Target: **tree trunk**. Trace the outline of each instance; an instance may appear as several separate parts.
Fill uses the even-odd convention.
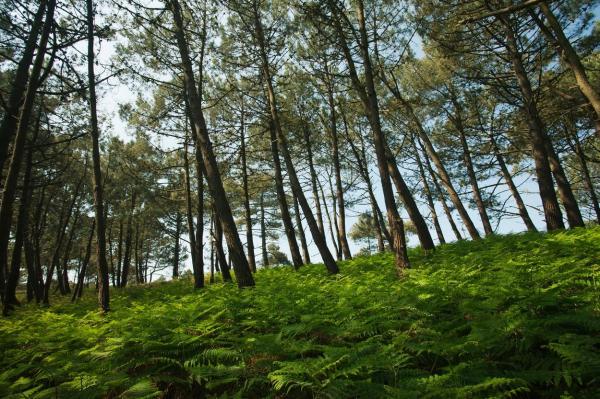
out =
[[[192,267],[194,279],[194,288],[204,288],[204,271],[199,261],[199,257],[202,257],[203,254],[198,252],[196,241],[196,236],[193,218],[190,176],[190,172],[188,152],[188,138],[186,134],[184,146],[184,164],[185,182],[186,204],[186,213],[188,232],[189,244],[192,262]]]
[[[462,112],[462,108],[454,92],[454,88],[450,88],[450,94],[454,109],[454,114],[448,117],[458,132],[463,152],[463,159],[473,194],[473,198],[478,210],[484,229],[485,234],[489,235],[493,234],[493,230],[487,212],[481,193],[477,180],[467,139],[463,122]]]
[[[91,250],[92,242],[95,231],[95,226],[96,220],[92,218],[92,224],[90,230],[88,241],[87,241],[85,257],[78,274],[78,279],[74,289],[72,298],[72,302],[81,297],[83,292],[84,281],[87,273],[87,268],[91,255]]]
[[[218,262],[224,282],[232,282],[229,265],[224,251],[223,244],[223,232],[222,223],[215,209],[214,212],[214,227],[216,254]]]
[[[524,103],[523,107],[528,125],[532,148],[532,155],[534,160],[540,195],[544,211],[547,230],[550,231],[565,228],[553,183],[547,149],[547,145],[548,138],[543,127],[532,90],[528,75],[523,65],[521,53],[518,50],[517,41],[509,21],[504,15],[498,18],[505,27],[507,39],[506,45],[506,49],[510,56],[514,71]]]
[[[322,211],[320,202],[317,181],[317,174],[314,166],[312,148],[312,143],[310,137],[310,131],[307,125],[304,123],[303,130],[305,143],[307,151],[307,157],[311,179],[312,196],[315,203],[315,209],[318,228],[322,235],[325,241],[325,231],[324,227]]]
[[[207,180],[212,199],[223,226],[224,233],[230,249],[237,281],[239,287],[255,286],[254,280],[244,253],[242,243],[239,237],[228,200],[223,186],[215,156],[212,147],[202,109],[201,99],[197,90],[186,38],[184,24],[180,5],[178,0],[167,0],[168,7],[172,12],[174,20],[174,30],[181,59],[187,98],[189,102],[190,110],[197,137],[196,142],[201,148]]]
[[[276,134],[273,121],[269,121],[270,142],[273,161],[275,181],[275,186],[280,210],[281,218],[284,228],[290,250],[293,265],[295,269],[301,267],[303,263],[298,244],[297,242],[285,192],[278,146]]]
[[[299,181],[292,159],[287,141],[281,126],[279,116],[270,68],[266,50],[265,39],[262,24],[256,4],[254,4],[254,10],[255,36],[258,43],[260,55],[262,63],[262,71],[267,89],[267,98],[272,120],[277,136],[278,144],[285,161],[293,194],[297,199],[310,229],[313,240],[319,251],[325,266],[330,274],[334,274],[339,272],[338,267],[319,229],[311,208],[305,196]]]
[[[242,164],[242,179],[244,195],[245,222],[246,226],[246,236],[248,259],[248,263],[251,270],[254,274],[256,271],[256,265],[254,249],[253,232],[253,227],[252,215],[250,205],[250,200],[248,180],[248,173],[246,152],[245,125],[245,112],[244,108],[243,95],[242,96],[240,137],[241,141],[240,153]]]
[[[578,204],[574,195],[570,184],[567,178],[558,156],[555,151],[550,138],[546,142],[546,148],[551,170],[558,189],[559,196],[564,208],[570,228],[581,227],[585,226]]]
[[[578,86],[583,95],[587,98],[595,112],[596,116],[595,126],[596,128],[596,134],[600,139],[600,94],[595,90],[588,77],[579,57],[566,36],[559,22],[547,3],[543,1],[539,3],[540,9],[548,21],[550,28],[554,34],[557,46],[557,51],[559,55],[567,64],[572,71]]]
[[[87,9],[88,49],[87,55],[90,113],[92,147],[94,198],[94,205],[96,225],[96,233],[97,249],[96,253],[98,265],[98,298],[100,307],[103,312],[109,312],[109,287],[110,283],[108,273],[108,266],[106,258],[105,225],[102,181],[100,160],[98,120],[97,119],[95,81],[94,63],[94,9],[93,0],[86,0]]]
[[[25,93],[25,97],[18,122],[18,126],[12,147],[12,154],[8,168],[8,172],[3,187],[2,200],[0,206],[0,298],[4,298],[6,278],[5,274],[8,269],[8,247],[12,222],[13,206],[17,189],[17,183],[25,148],[25,144],[31,117],[34,107],[35,94],[39,84],[39,80],[45,56],[48,39],[54,20],[55,0],[49,0],[48,8],[37,53],[31,73],[30,82]],[[2,140],[8,135],[12,136],[17,123],[13,116],[7,113],[0,128]],[[41,104],[37,122],[39,126],[42,109]],[[15,91],[19,91],[21,82],[16,82]],[[0,174],[4,163],[4,159],[0,159]],[[16,99],[20,108],[22,94]],[[6,154],[7,149],[0,151]],[[10,108],[6,111],[11,112]]]
[[[337,126],[337,117],[335,107],[335,103],[332,78],[328,77],[326,84],[327,88],[327,95],[329,108],[330,128],[329,128],[332,144],[332,154],[335,179],[336,195],[338,213],[336,227],[337,225],[337,233],[341,251],[345,260],[352,259],[347,237],[346,230],[346,220],[343,184],[341,176],[341,169],[339,153],[339,142]],[[328,73],[328,64],[325,62],[326,73]]]
[[[328,206],[327,207],[326,197],[320,180],[318,180],[318,184],[320,189],[323,200],[323,206],[328,223],[331,240],[334,247],[335,252],[339,259],[341,253],[339,247],[336,240],[336,236],[333,229],[334,223],[331,218]]]
[[[261,240],[262,262],[262,266],[265,267],[269,266],[268,254],[267,250],[266,237],[267,233],[266,228],[265,216],[264,197],[264,193],[261,193],[260,201],[261,221]]]
[[[116,281],[116,286],[121,288],[121,276],[123,261],[123,221],[120,217],[119,222],[119,234],[117,250],[117,260]]]
[[[336,254],[337,260],[340,261],[343,259],[342,247],[339,226],[338,227],[337,206],[335,192],[333,188],[333,184],[331,179],[331,175],[332,174],[328,173],[328,181],[331,198],[332,212],[331,212],[333,219],[333,224],[330,223],[330,226],[334,226],[335,234],[331,231],[332,239],[333,240],[337,239]],[[323,197],[325,206],[327,206],[326,196]]]
[[[299,206],[297,201],[294,197],[293,201],[296,223],[301,244],[302,248],[304,264],[311,264],[309,251],[308,249],[307,242],[303,228],[302,223]]]
[[[590,196],[591,203],[596,215],[596,219],[598,224],[600,224],[600,207],[598,199],[590,173],[585,156],[584,152],[576,132],[574,136],[575,146],[575,153],[580,164],[583,176],[583,180],[586,187]]]
[[[490,134],[490,140],[494,154],[498,162],[501,172],[508,187],[516,203],[518,211],[528,231],[537,231],[537,229],[533,223],[529,215],[524,202],[512,178],[502,155],[492,134]]]
[[[176,214],[176,220],[175,243],[174,252],[173,271],[172,275],[173,279],[179,278],[179,273],[180,251],[180,239],[182,223],[182,214],[178,211]]]
[[[419,172],[423,185],[424,192],[430,212],[432,216],[434,227],[439,241],[441,245],[446,243],[444,235],[440,225],[437,213],[433,199],[430,187],[427,179],[423,165],[415,143],[416,139],[414,137],[411,139],[412,149],[413,149]]]
[[[27,234],[27,229],[29,217],[29,205],[31,198],[31,181],[32,159],[32,148],[27,152],[26,161],[26,166],[23,178],[23,184],[15,235],[11,264],[7,281],[5,295],[3,299],[3,313],[6,317],[13,306],[21,304],[16,297],[16,289],[19,282],[21,265],[21,257],[24,241]]]
[[[28,88],[28,81],[35,82],[32,86],[36,86],[34,76],[30,79],[29,69],[35,53],[38,36],[43,26],[49,28],[48,19],[44,26],[43,19],[47,6],[49,11],[54,9],[55,1],[51,1],[41,0],[35,15],[31,24],[31,29],[27,37],[22,57],[18,63],[12,83],[10,94],[4,110],[4,115],[0,127],[0,174],[1,176],[8,154],[8,150],[10,145],[17,130],[17,126],[20,119],[21,110]],[[38,54],[42,54],[42,61],[45,50],[41,45],[38,50]],[[42,37],[44,36],[45,32],[43,32]]]
[[[121,287],[125,287],[128,282],[129,271],[131,263],[131,248],[133,232],[132,233],[133,228],[132,225],[137,195],[135,189],[131,194],[131,206],[127,221],[127,224],[125,240],[125,246],[124,250],[122,271],[121,282]]]
[[[371,127],[376,156],[391,235],[393,239],[393,247],[395,254],[395,263],[398,276],[403,276],[405,268],[410,266],[406,249],[406,240],[403,222],[398,212],[396,205],[388,168],[386,153],[386,139],[381,126],[378,101],[369,51],[369,44],[367,35],[363,1],[359,0],[356,3],[356,15],[359,27],[359,35],[357,39],[364,67],[365,85],[360,82],[349,47],[345,39],[345,34],[339,18],[333,18],[334,27],[337,34],[338,40],[348,65],[353,86],[360,98]],[[337,4],[332,0],[328,0],[329,7],[336,15],[339,11]]]
[[[448,206],[444,197],[444,195],[436,176],[436,174],[428,158],[425,154],[424,158],[427,169],[432,179],[433,184],[437,194],[442,204],[443,208],[452,230],[458,240],[462,240],[463,239],[461,234],[457,227],[452,215],[451,211]],[[425,152],[423,145],[419,140],[419,145],[424,153]]]

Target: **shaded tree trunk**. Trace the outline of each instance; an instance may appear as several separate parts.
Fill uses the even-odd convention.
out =
[[[192,263],[192,267],[194,279],[194,288],[204,288],[204,272],[203,267],[198,259],[203,256],[202,252],[198,252],[193,216],[191,192],[190,173],[188,150],[188,137],[186,136],[184,147],[184,163],[186,203],[186,216],[188,231],[188,236]]]
[[[240,288],[254,285],[254,280],[244,253],[242,243],[239,237],[228,200],[223,186],[215,156],[212,147],[202,109],[201,98],[197,89],[187,42],[181,8],[178,0],[167,0],[166,2],[173,15],[174,25],[174,31],[181,60],[187,99],[189,103],[191,118],[195,126],[196,142],[199,146],[202,153],[204,164],[204,170],[213,202],[223,226],[224,233],[232,256],[234,270],[237,279],[237,283]]]
[[[73,291],[72,302],[75,302],[76,298],[81,298],[83,291],[84,283],[87,272],[87,268],[90,260],[91,254],[91,250],[92,242],[95,231],[95,226],[96,220],[92,218],[92,224],[90,227],[90,231],[86,247],[86,251],[84,259],[79,271],[78,276],[77,282]]]
[[[265,216],[264,197],[264,193],[261,193],[260,202],[260,206],[261,224],[260,222],[261,230],[261,242],[262,262],[262,266],[265,267],[269,266],[268,254],[267,250],[266,237],[267,233],[266,228]]]
[[[301,267],[303,263],[296,237],[291,217],[285,192],[282,172],[276,133],[273,121],[269,121],[270,143],[274,169],[275,185],[280,211],[282,221],[290,250],[293,265],[295,269]]]
[[[310,256],[304,231],[301,218],[299,206],[296,198],[294,198],[293,201],[295,215],[298,232],[302,248],[304,264],[311,264]]]
[[[267,91],[267,98],[274,128],[277,134],[278,144],[286,164],[291,187],[294,195],[297,199],[307,222],[314,242],[319,250],[321,257],[328,272],[334,274],[339,272],[338,267],[319,229],[311,208],[305,196],[301,186],[293,163],[288,144],[280,123],[279,116],[270,68],[266,50],[265,39],[261,19],[256,4],[254,4],[254,10],[255,37],[258,43],[259,50],[262,63],[262,71],[266,85]]]
[[[173,271],[172,276],[174,279],[179,277],[179,273],[180,251],[180,239],[182,224],[182,214],[178,211],[176,214],[176,222],[175,241],[174,252]]]
[[[528,231],[537,231],[537,230],[529,215],[524,202],[513,180],[495,139],[491,133],[489,136],[493,151],[498,163],[504,179],[516,203],[518,211]]]
[[[131,206],[128,217],[127,222],[125,241],[125,246],[124,250],[122,271],[121,282],[121,287],[127,286],[129,273],[131,262],[131,247],[133,236],[133,216],[136,204],[136,198],[137,196],[136,191],[132,191],[131,198]]]
[[[526,71],[523,65],[522,56],[518,49],[517,41],[509,20],[504,16],[500,16],[499,19],[505,27],[505,31],[507,39],[506,44],[506,48],[510,56],[513,68],[524,103],[523,108],[529,128],[529,132],[532,148],[532,156],[534,160],[537,180],[545,218],[547,230],[550,231],[565,228],[560,209],[554,188],[546,144],[548,140],[541,121],[529,79]]]
[[[243,95],[242,96],[241,119],[240,134],[241,142],[240,154],[242,163],[242,183],[244,195],[244,205],[245,215],[246,233],[247,253],[249,266],[252,272],[256,272],[256,266],[253,235],[253,227],[252,215],[250,205],[250,200],[248,180],[248,173],[246,152],[245,123],[245,112],[244,108]]]
[[[320,231],[325,241],[325,231],[324,226],[321,206],[318,189],[317,180],[317,175],[313,161],[312,144],[310,136],[310,131],[307,125],[305,123],[303,126],[303,134],[307,152],[307,157],[309,168],[310,175],[311,179],[311,186],[313,199],[315,203],[315,209],[317,224]]]

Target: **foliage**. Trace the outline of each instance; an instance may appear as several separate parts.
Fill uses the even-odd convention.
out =
[[[395,278],[391,254],[363,257],[341,263],[341,274],[329,277],[319,265],[307,266],[294,273],[287,267],[258,271],[256,288],[239,291],[232,285],[215,285],[196,292],[185,279],[122,290],[113,296],[113,313],[99,315],[92,293],[76,305],[64,303],[42,310],[31,304],[0,322],[0,395],[7,398],[92,397],[247,397],[338,398],[342,397],[451,398],[503,397],[508,398],[594,398],[600,396],[600,289],[600,227],[542,235],[535,233],[491,237],[484,240],[444,245],[431,254],[412,251],[413,267],[401,282]]]

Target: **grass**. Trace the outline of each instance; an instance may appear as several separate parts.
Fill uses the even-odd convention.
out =
[[[239,290],[232,285],[217,285],[195,292],[188,280],[111,291],[113,312],[103,317],[96,310],[96,297],[91,293],[75,305],[57,299],[50,309],[27,305],[8,318],[0,320],[0,396],[18,398],[135,398],[148,397],[189,398],[217,397],[326,398],[600,398],[600,227],[547,234],[523,234],[493,237],[475,242],[461,242],[440,247],[432,254],[411,251],[413,267],[402,281],[397,280],[389,253],[342,262],[340,275],[327,276],[322,265],[310,265],[296,272],[284,267],[257,272],[255,289]]]

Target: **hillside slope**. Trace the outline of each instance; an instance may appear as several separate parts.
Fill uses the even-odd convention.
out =
[[[105,317],[98,314],[92,292],[79,304],[58,303],[47,310],[28,305],[0,323],[0,396],[41,398],[146,397],[200,397],[459,398],[507,397],[518,398],[599,398],[600,390],[600,228],[546,234],[520,234],[445,245],[429,255],[411,252],[413,267],[402,281],[396,279],[391,257],[384,254],[341,263],[341,275],[327,276],[322,265],[307,266],[296,272],[284,267],[258,272],[256,288],[243,290],[219,284],[195,293],[189,280],[111,291],[113,311]]]

